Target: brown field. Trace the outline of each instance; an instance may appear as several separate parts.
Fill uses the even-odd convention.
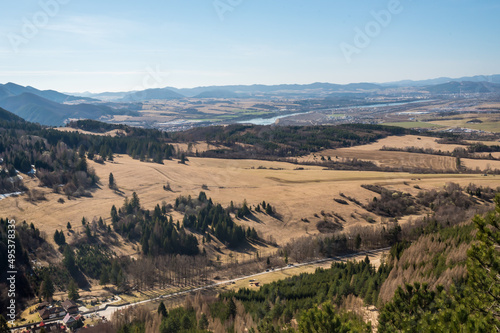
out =
[[[57,127],[53,129],[55,129],[64,132],[77,132],[83,134],[93,135],[102,136],[109,136],[114,137],[120,133],[121,134],[125,134],[124,131],[117,129],[113,130],[103,133],[98,133],[90,132],[79,129],[77,129],[69,127]]]
[[[436,142],[439,139],[432,137],[409,135],[404,136],[391,136],[377,141],[377,142],[359,147],[355,147],[351,149],[357,148],[365,150],[373,150],[378,151],[384,147],[404,148],[413,146],[420,148],[431,148],[437,150],[448,151],[452,151],[458,147],[463,147],[465,146],[454,144],[440,144]]]
[[[191,144],[183,143],[174,143],[173,145],[176,150],[176,151],[180,151],[192,153],[196,153],[196,152],[200,153],[205,152],[209,150],[220,149],[228,149],[227,147],[223,146],[217,146],[210,144],[205,143],[207,142],[196,142]]]
[[[380,151],[384,146],[387,147],[403,149],[407,147],[430,148],[436,150],[451,152],[456,148],[464,148],[467,146],[454,144],[440,144],[436,142],[437,138],[408,135],[405,136],[394,136],[386,138],[374,143],[356,147],[336,149],[330,149],[306,156],[300,159],[302,161],[308,161],[321,162],[321,156],[327,157],[331,157],[333,161],[337,161],[341,162],[349,160],[356,159],[372,162],[381,167],[388,167],[392,168],[397,167],[427,169],[441,171],[457,171],[456,158],[449,156],[444,156],[394,151]],[[462,165],[473,170],[478,169],[484,171],[495,169],[500,169],[500,165],[499,161],[492,161],[485,158],[489,154],[480,154],[485,160],[469,159],[462,159]],[[487,145],[494,145],[499,143],[492,141],[473,141],[483,143]],[[499,157],[500,153],[492,153],[492,157]]]
[[[381,151],[363,150],[361,148],[349,148],[333,150],[326,150],[318,154],[328,157],[329,156],[333,158],[333,161],[344,161],[354,159],[370,161],[381,167],[397,168],[398,167],[431,169],[441,171],[456,171],[456,162],[455,158],[447,156],[441,156],[425,154],[411,153],[392,151]],[[316,162],[322,157],[316,156]]]
[[[373,192],[363,189],[359,185],[376,183],[390,188],[412,193],[419,192],[412,186],[417,185],[424,189],[440,187],[450,181],[466,185],[472,182],[484,186],[500,186],[500,178],[493,176],[454,174],[449,175],[370,172],[352,171],[334,171],[312,166],[297,171],[294,164],[253,160],[230,160],[191,158],[186,166],[174,161],[165,161],[164,165],[140,162],[127,156],[117,156],[114,162],[108,162],[103,165],[90,162],[101,179],[100,188],[93,190],[93,197],[68,200],[65,196],[53,193],[48,189],[40,189],[46,193],[47,201],[32,203],[25,200],[26,195],[0,200],[0,212],[19,221],[32,222],[48,235],[49,242],[56,229],[65,230],[69,220],[76,232],[82,231],[81,220],[84,215],[89,220],[102,216],[110,224],[109,212],[112,205],[121,206],[125,197],[137,192],[144,208],[150,209],[163,201],[172,204],[179,195],[198,195],[204,184],[208,186],[207,195],[223,205],[228,205],[231,201],[240,205],[245,199],[253,207],[264,200],[274,206],[282,218],[276,219],[262,213],[255,213],[255,219],[235,220],[240,224],[255,228],[265,240],[272,235],[279,245],[306,234],[317,234],[316,223],[322,219],[321,211],[338,213],[346,219],[345,227],[368,223],[360,215],[368,213],[355,204],[342,205],[332,200],[342,192],[365,203],[374,196]],[[122,193],[116,193],[107,187],[107,179],[111,171]],[[135,252],[130,244],[114,251],[128,255]],[[32,188],[37,186],[39,182],[26,176],[28,186]],[[167,181],[171,185],[173,192],[162,190]],[[181,215],[174,212],[174,219],[182,219]],[[301,218],[307,218],[310,222],[303,222]],[[65,203],[57,202],[61,197]],[[262,248],[264,252],[272,249]]]
[[[478,169],[484,171],[493,170],[497,169],[500,170],[500,161],[490,160],[465,159],[462,159],[462,164],[468,168],[474,170]],[[497,156],[500,154],[498,153],[492,153],[492,156]]]

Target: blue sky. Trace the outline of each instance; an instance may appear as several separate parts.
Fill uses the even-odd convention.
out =
[[[29,1],[4,2],[0,16],[0,83],[14,82],[39,88],[70,92],[83,91],[119,91],[169,86],[188,87],[209,85],[242,84],[385,82],[406,79],[424,79],[444,76],[457,77],[468,75],[500,74],[500,0],[271,0],[148,0],[140,1],[51,0]],[[380,25],[371,12],[390,12],[390,8],[398,8]],[[368,32],[369,36],[356,45],[356,31]],[[345,57],[346,44],[351,52],[350,57]]]

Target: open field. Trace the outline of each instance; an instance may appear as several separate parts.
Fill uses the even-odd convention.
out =
[[[437,142],[437,138],[433,137],[410,135],[405,135],[403,136],[391,136],[377,141],[371,144],[350,148],[348,149],[355,150],[367,150],[378,151],[384,147],[405,148],[407,147],[428,148],[439,150],[452,152],[455,148],[463,148],[466,146],[454,144],[441,144]]]
[[[53,129],[55,129],[64,132],[77,132],[83,134],[93,135],[102,136],[109,136],[114,137],[118,135],[118,134],[122,134],[125,135],[124,131],[119,129],[112,130],[104,133],[97,133],[85,131],[86,130],[77,129],[70,127],[57,127]]]
[[[445,126],[434,124],[435,123],[423,122],[414,122],[408,121],[410,122],[393,122],[383,123],[383,125],[392,126],[396,126],[406,128],[436,128],[443,127]]]
[[[374,143],[356,147],[324,150],[320,152],[303,157],[299,161],[314,162],[321,162],[321,156],[329,157],[334,161],[342,162],[348,160],[357,159],[366,161],[370,161],[381,167],[388,167],[393,168],[397,167],[414,168],[443,171],[457,171],[456,158],[449,156],[445,156],[394,151],[380,151],[385,147],[403,149],[407,147],[413,147],[427,149],[432,149],[438,151],[451,152],[457,148],[466,148],[466,145],[450,144],[441,144],[436,142],[438,139],[431,137],[407,135],[405,136],[394,136],[382,139]],[[500,165],[499,161],[493,161],[486,159],[488,154],[477,154],[484,156],[485,160],[471,159],[462,159],[462,165],[470,169],[485,171],[492,169],[500,169]],[[487,145],[496,145],[498,142],[489,141],[481,142]],[[496,157],[499,153],[493,153],[492,156]]]
[[[381,167],[395,168],[399,167],[412,168],[418,168],[442,171],[456,171],[456,162],[455,158],[447,156],[439,156],[433,155],[412,153],[393,151],[379,151],[365,150],[353,148],[344,148],[346,149],[330,150],[326,150],[320,153],[326,157],[331,157],[333,161],[339,161],[341,162],[350,159],[355,159],[367,161],[370,161]],[[317,157],[315,161],[319,161]]]
[[[422,174],[324,170],[319,167],[312,166],[296,171],[297,166],[289,163],[249,160],[230,160],[191,158],[186,166],[175,161],[165,161],[164,165],[144,163],[126,156],[117,156],[114,162],[108,162],[103,165],[90,162],[101,179],[101,186],[93,191],[93,197],[68,200],[65,196],[53,193],[48,189],[39,189],[46,193],[47,200],[33,203],[26,201],[24,196],[8,198],[0,201],[0,212],[21,221],[32,222],[48,235],[49,242],[56,229],[66,230],[66,223],[70,221],[76,233],[82,231],[81,220],[84,215],[89,220],[102,216],[106,223],[110,223],[110,209],[112,205],[121,206],[125,198],[137,192],[144,208],[150,209],[163,201],[172,204],[179,195],[197,195],[205,184],[208,188],[207,195],[223,205],[240,204],[245,200],[253,207],[264,200],[274,206],[282,218],[277,219],[262,213],[255,213],[255,218],[235,221],[245,226],[254,227],[265,240],[271,235],[280,245],[303,234],[317,234],[316,223],[321,220],[320,211],[337,213],[346,219],[345,227],[367,222],[359,216],[366,213],[363,208],[353,204],[341,205],[334,201],[341,192],[353,197],[364,203],[373,198],[373,193],[359,186],[363,184],[379,184],[407,192],[417,192],[412,186],[417,185],[423,189],[440,187],[450,181],[466,185],[472,182],[484,186],[500,186],[500,178],[492,176],[457,174]],[[108,188],[107,180],[111,171],[121,192],[116,193]],[[38,181],[25,177],[27,185],[32,188],[38,186]],[[122,247],[123,254],[135,253],[134,249],[130,245]],[[162,188],[168,181],[173,191],[166,191]],[[183,219],[179,213],[173,213],[174,220]],[[63,199],[65,203],[59,203],[57,199]],[[300,219],[307,218],[309,223]],[[113,249],[119,253],[121,249]]]
[[[432,121],[431,123],[439,126],[450,127],[456,127],[469,128],[483,131],[499,133],[500,131],[500,121],[497,119],[478,117],[483,123],[467,123],[472,119],[470,118],[460,119],[454,120]]]

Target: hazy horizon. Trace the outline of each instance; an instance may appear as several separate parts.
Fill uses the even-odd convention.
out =
[[[196,85],[187,87],[163,86],[145,89],[154,89],[158,88],[162,89],[169,88],[173,88],[181,90],[184,89],[189,89],[209,87],[241,86],[247,86],[262,85],[266,86],[281,85],[307,85],[319,83],[324,84],[337,84],[342,85],[363,83],[374,84],[387,84],[399,82],[404,81],[413,81],[417,82],[423,80],[435,80],[445,78],[449,78],[453,80],[461,78],[457,77],[442,77],[432,77],[415,80],[413,79],[405,79],[394,81],[386,82],[382,81],[374,82],[347,82],[343,83],[333,82],[322,82],[318,81],[314,82],[299,83],[293,82],[282,83],[272,84],[256,83],[246,84],[236,84],[212,85]],[[60,90],[53,88],[41,88],[37,86],[30,84],[23,85],[18,82],[8,81],[0,82],[0,84],[6,84],[11,83],[26,86],[30,86],[37,89],[42,90],[54,90],[63,93],[70,94],[74,93],[75,94],[89,93],[93,94],[108,93],[116,93],[131,92],[134,90],[117,90],[89,91],[72,91]],[[485,76],[500,75],[500,74],[492,73],[490,74],[478,74],[463,76],[464,77]]]
[[[3,23],[0,29],[0,82],[11,82],[44,90],[49,89],[67,92],[117,92],[165,87],[189,88],[202,86],[243,85],[307,84],[317,82],[343,84],[363,82],[384,83],[405,80],[423,80],[444,77],[455,78],[500,73],[498,33],[500,28],[497,18],[500,13],[500,5],[497,1],[447,0],[439,1],[381,0],[360,2],[316,0],[305,3],[299,0],[277,1],[216,0],[183,2],[150,0],[145,3],[125,3],[113,0],[104,3],[93,0],[82,2],[71,0],[42,0],[9,4],[0,14]]]

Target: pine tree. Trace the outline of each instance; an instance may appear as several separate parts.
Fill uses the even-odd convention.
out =
[[[116,207],[114,204],[111,209],[111,216],[112,222],[113,224],[117,222],[118,222],[119,219]]]
[[[109,175],[109,185],[108,185],[110,189],[114,189],[115,190],[117,186],[116,185],[113,174],[111,172]]]
[[[69,245],[66,245],[66,246],[63,253],[64,258],[63,259],[63,263],[66,268],[70,274],[72,276],[76,274],[78,268],[77,268],[75,259],[74,254],[72,250]]]
[[[67,222],[67,229],[70,230],[72,229],[72,227],[70,222]]]
[[[68,286],[68,298],[71,300],[75,301],[80,297],[78,292],[78,288],[74,280],[71,280]]]
[[[7,321],[3,316],[3,315],[0,314],[0,333],[10,333],[11,331],[8,326]]]
[[[357,251],[360,247],[362,242],[361,235],[359,234],[357,234],[355,241],[355,247]]]
[[[55,291],[55,289],[52,281],[48,273],[47,272],[44,276],[42,283],[40,287],[40,294],[45,300],[50,301],[52,298]]]
[[[477,232],[476,238],[478,241],[472,245],[468,252],[468,258],[467,265],[469,278],[468,282],[471,290],[467,304],[471,306],[473,310],[493,328],[500,329],[500,223],[500,194],[497,194],[495,200],[496,206],[495,210],[489,213],[484,217],[478,215],[473,219]]]
[[[234,298],[230,298],[227,304],[226,312],[225,317],[226,320],[230,320],[228,319],[233,318],[236,314],[236,309],[237,311],[236,305],[233,299]]]
[[[133,192],[131,201],[130,202],[130,206],[134,209],[139,209],[140,207],[140,201],[138,196],[136,192]]]
[[[266,209],[266,214],[271,215],[273,215],[274,211],[271,205],[269,204],[267,204]]]
[[[168,314],[165,306],[163,302],[163,300],[159,305],[157,310],[158,314],[162,315],[163,318],[167,318]]]
[[[101,271],[100,281],[100,285],[105,285],[109,283],[110,282],[108,270],[104,268]]]
[[[4,316],[3,317],[0,313],[0,333],[10,333],[9,325],[7,325],[7,321]]]
[[[94,159],[95,151],[93,144],[89,149],[87,153],[87,157],[89,160],[93,160]]]
[[[202,330],[206,330],[208,328],[209,324],[207,317],[204,313],[202,313],[198,324],[198,329]]]

